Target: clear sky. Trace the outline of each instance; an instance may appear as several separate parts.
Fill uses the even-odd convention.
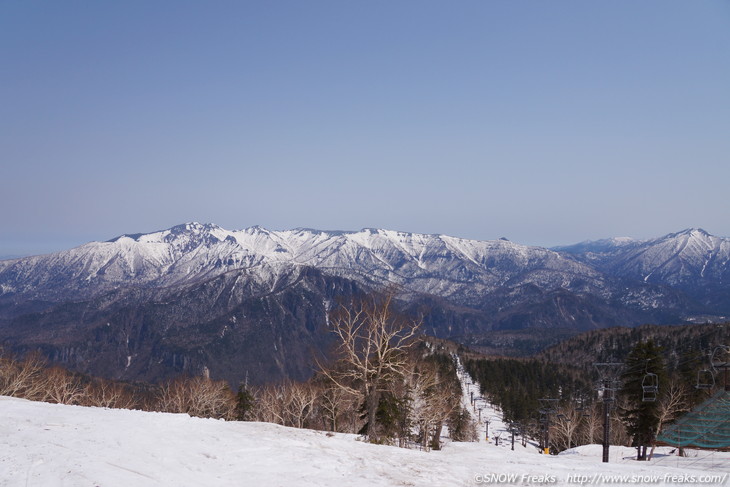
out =
[[[730,236],[730,1],[516,1],[340,0],[180,1],[65,1],[3,0],[0,4],[0,255],[47,252],[127,233],[152,231],[189,221],[212,222],[233,230],[258,224],[275,230],[302,227],[349,230],[372,227],[482,239],[506,237],[520,243],[549,246],[614,236],[653,237],[695,226],[717,235]]]

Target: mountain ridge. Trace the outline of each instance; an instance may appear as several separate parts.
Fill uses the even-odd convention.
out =
[[[451,280],[458,281],[466,279],[466,274],[484,271],[488,253],[506,253],[520,264],[525,264],[529,258],[560,258],[548,249],[526,246],[502,240],[486,241],[469,240],[441,235],[425,235],[377,229],[332,233],[299,229],[283,231],[271,231],[261,227],[251,227],[237,231],[229,231],[212,224],[187,223],[166,230],[144,234],[121,235],[105,242],[92,242],[66,251],[22,259],[31,268],[37,263],[44,267],[74,267],[68,273],[68,279],[94,280],[103,285],[104,281],[141,284],[163,279],[159,284],[210,276],[211,268],[219,270],[252,267],[264,262],[283,262],[320,268],[337,269],[346,276],[355,263],[362,272],[374,273],[374,277],[402,284],[413,277],[427,279],[429,272],[443,272],[444,259],[458,260],[458,269],[452,269]],[[491,279],[481,279],[493,286],[503,284],[493,275]],[[7,271],[9,264],[0,264],[0,275]],[[19,278],[29,274],[20,268]]]
[[[244,370],[255,370],[264,381],[288,377],[305,378],[311,371],[311,354],[323,353],[331,339],[325,319],[335,300],[386,287],[397,288],[402,309],[424,317],[424,330],[436,336],[491,349],[492,334],[534,329],[539,343],[549,344],[554,333],[575,333],[604,327],[650,323],[673,323],[720,318],[730,313],[730,239],[713,236],[693,228],[645,241],[616,240],[616,245],[565,251],[528,246],[501,239],[485,241],[376,229],[330,232],[308,229],[273,231],[257,226],[231,232],[216,225],[191,222],[155,232],[121,235],[104,242],[92,242],[60,252],[0,262],[0,342],[13,350],[41,349],[50,357],[85,372],[126,379],[159,379],[178,372],[196,373],[203,367],[235,383]]]

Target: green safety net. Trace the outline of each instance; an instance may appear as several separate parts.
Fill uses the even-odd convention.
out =
[[[730,449],[730,391],[720,390],[710,398],[694,409],[683,416],[673,424],[667,427],[657,437],[658,442],[680,447],[692,447],[714,449]]]

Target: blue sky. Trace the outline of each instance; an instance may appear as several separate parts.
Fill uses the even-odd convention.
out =
[[[213,222],[232,230],[257,224],[274,229],[301,227],[349,230],[373,227],[483,239],[506,237],[521,243],[549,246],[612,236],[650,237],[699,226],[716,235],[730,236],[727,189],[730,175],[730,1],[372,1],[31,1],[7,0],[0,3],[0,255],[47,252],[127,233],[152,231],[188,221]]]

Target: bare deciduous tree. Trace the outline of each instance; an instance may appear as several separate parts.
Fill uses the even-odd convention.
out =
[[[367,419],[367,428],[366,433],[370,441],[378,441],[376,429],[376,415],[382,392],[387,390],[389,383],[404,375],[408,368],[408,351],[417,333],[419,324],[396,314],[392,308],[393,295],[382,296],[369,296],[351,307],[342,307],[330,315],[329,321],[331,328],[338,338],[339,367],[334,369],[321,367],[324,374],[336,385],[349,393],[360,397],[364,403]]]
[[[287,394],[285,402],[285,412],[289,425],[299,428],[303,428],[309,418],[313,413],[314,405],[317,398],[317,393],[312,385],[305,383],[289,383],[286,388]]]
[[[601,403],[597,403],[590,406],[583,421],[583,425],[581,439],[581,443],[586,444],[600,443],[602,439],[603,412]]]
[[[412,399],[411,413],[413,422],[418,428],[422,448],[428,451],[431,447],[438,448],[440,434],[444,423],[459,405],[458,401],[448,390],[435,367],[422,365],[413,369],[409,375],[410,389],[410,395]]]
[[[127,409],[134,409],[139,403],[132,392],[120,384],[108,380],[98,379],[87,385],[84,392],[83,405],[97,407]]]
[[[47,402],[51,402],[61,404],[71,404],[76,405],[80,404],[84,396],[84,387],[82,386],[80,378],[59,367],[52,367],[46,371],[46,379],[45,394],[42,400]]]
[[[186,413],[192,416],[231,419],[235,418],[235,397],[225,381],[214,381],[204,377],[195,377],[193,378],[181,378],[168,382],[162,386],[158,397],[157,408],[163,412]]]
[[[576,434],[581,424],[582,416],[582,411],[579,411],[574,404],[569,404],[562,407],[559,412],[555,417],[552,427],[552,433],[551,438],[558,450],[563,450],[571,448],[575,446]]]
[[[654,435],[654,439],[660,433],[664,425],[676,419],[680,413],[684,412],[689,410],[689,403],[688,399],[690,395],[686,385],[675,379],[670,381],[664,393],[660,397],[658,407],[658,416],[659,420],[657,429]],[[651,460],[656,447],[656,443],[654,440],[648,458]]]
[[[354,432],[354,427],[347,427],[344,421],[339,421],[343,414],[349,413],[351,419],[350,423],[351,425],[355,415],[354,396],[347,391],[334,385],[323,388],[320,392],[320,404],[326,420],[329,423],[328,428],[334,432],[340,431]]]
[[[19,397],[25,398],[31,400],[42,400],[45,394],[46,382],[46,362],[37,354],[30,354],[23,360],[19,362],[11,358],[4,355],[0,356],[0,395]]]
[[[254,412],[254,416],[257,421],[274,423],[282,425],[286,424],[286,414],[284,406],[287,394],[283,384],[271,385],[260,388],[254,391],[257,406]]]
[[[255,392],[257,406],[254,412],[255,420],[300,428],[306,427],[315,413],[315,407],[320,392],[314,384],[286,381],[282,383],[263,387]]]

